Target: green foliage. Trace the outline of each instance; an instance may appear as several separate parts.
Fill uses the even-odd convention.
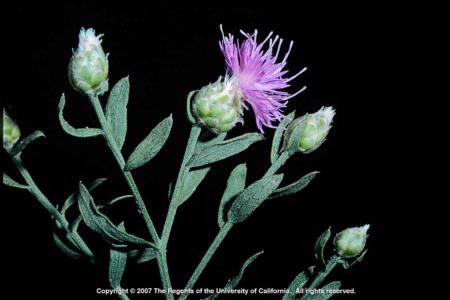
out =
[[[282,197],[297,193],[298,192],[307,186],[314,178],[319,172],[318,171],[314,171],[314,172],[309,173],[301,178],[295,182],[284,187],[276,189],[270,197],[271,198],[275,198]]]
[[[315,256],[323,266],[326,266],[327,262],[324,256],[324,250],[327,243],[331,235],[331,229],[330,227],[322,233],[317,240],[314,247],[314,254]]]
[[[45,137],[45,134],[41,131],[37,130],[23,139],[18,143],[11,149],[10,154],[11,155],[13,156],[20,155],[25,148],[35,140],[42,137]]]
[[[183,185],[181,193],[178,204],[177,203],[178,206],[182,204],[189,199],[206,176],[211,168],[209,167],[205,167],[207,168],[203,168],[189,171],[186,175],[185,179],[183,181]]]
[[[111,130],[118,147],[121,149],[125,141],[127,130],[127,106],[129,98],[129,92],[130,88],[128,76],[117,82],[111,91],[109,95],[108,100],[106,107],[105,113],[107,121]]]
[[[280,147],[283,140],[285,130],[295,117],[295,111],[293,111],[282,120],[277,127],[274,134],[272,142],[271,153],[271,163],[274,163],[279,156]]]
[[[2,180],[4,185],[15,188],[22,189],[27,189],[30,188],[26,185],[21,184],[17,182],[13,179],[7,174],[4,171],[3,173],[3,178]]]

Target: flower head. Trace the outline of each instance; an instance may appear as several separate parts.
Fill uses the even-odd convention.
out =
[[[96,36],[94,29],[91,28],[86,30],[82,28],[79,34],[79,44],[70,61],[68,70],[69,74],[69,79],[74,89],[86,95],[97,94],[104,88],[103,84],[107,84],[108,71],[109,67],[108,63],[108,59],[103,50],[101,44],[101,35]]]
[[[233,35],[229,34],[226,37],[221,27],[223,40],[219,42],[220,48],[224,56],[227,67],[227,72],[235,78],[240,95],[252,108],[254,112],[258,129],[263,133],[263,126],[273,128],[273,122],[281,120],[283,116],[282,109],[288,100],[302,92],[307,87],[304,87],[293,94],[288,93],[284,89],[290,86],[289,82],[304,72],[306,68],[291,77],[285,77],[288,71],[285,68],[287,63],[287,59],[292,48],[293,42],[290,43],[289,48],[281,60],[279,58],[281,47],[283,40],[278,36],[272,38],[272,32],[260,43],[257,42],[257,30],[252,34],[241,31],[245,39],[239,44],[239,40],[235,40]]]
[[[21,134],[20,129],[16,122],[14,122],[14,120],[10,118],[5,109],[3,107],[3,147],[8,151],[13,148],[13,146],[17,143],[19,139]]]
[[[351,258],[359,255],[364,249],[367,237],[367,232],[370,226],[368,225],[363,225],[365,226],[348,228],[342,231],[336,235],[335,240],[336,250],[339,255],[346,258]]]

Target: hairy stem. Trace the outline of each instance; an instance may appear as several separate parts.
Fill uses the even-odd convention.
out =
[[[323,271],[319,272],[309,286],[310,289],[317,288],[329,274],[337,265],[339,261],[339,256],[334,255],[328,262]],[[300,298],[304,300],[304,297]]]

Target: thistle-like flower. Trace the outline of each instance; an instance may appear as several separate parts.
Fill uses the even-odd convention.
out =
[[[199,90],[196,94],[192,104],[192,110],[198,122],[206,127],[213,132],[216,133],[226,132],[233,128],[238,122],[243,122],[241,117],[243,108],[242,101],[238,94],[236,92],[236,85],[235,81],[226,76],[224,78],[220,77],[215,83],[207,85]]]
[[[234,36],[230,34],[225,36],[221,26],[223,40],[219,42],[220,48],[224,56],[227,67],[227,71],[236,84],[236,92],[243,99],[244,103],[249,104],[252,108],[255,115],[257,128],[263,133],[263,126],[271,128],[274,128],[273,121],[280,121],[283,116],[282,110],[286,105],[288,100],[294,97],[303,91],[307,87],[304,87],[293,94],[288,93],[284,89],[290,86],[289,82],[304,72],[307,68],[304,68],[296,74],[290,77],[284,78],[288,71],[285,68],[287,63],[287,59],[292,48],[293,42],[290,43],[289,48],[282,60],[277,62],[283,40],[278,35],[271,39],[272,32],[260,43],[257,42],[257,30],[252,34],[241,32],[245,38],[243,42],[235,41]],[[267,49],[263,49],[268,42]]]
[[[284,144],[286,149],[295,152],[299,151],[305,153],[310,153],[319,147],[325,140],[332,126],[331,125],[336,111],[331,107],[322,107],[320,110],[312,114],[307,114],[294,120],[289,126],[286,131]]]
[[[17,143],[19,139],[21,134],[20,129],[16,122],[9,117],[4,108],[3,110],[3,147],[8,151],[13,148],[13,146]]]
[[[362,253],[364,249],[367,237],[367,232],[370,226],[365,224],[364,226],[358,227],[348,228],[342,231],[336,235],[335,239],[335,243],[337,254],[345,258],[350,258],[355,257]]]
[[[107,55],[104,52],[101,45],[101,35],[96,36],[94,29],[91,28],[86,30],[82,28],[79,34],[79,42],[78,47],[73,54],[68,67],[69,80],[74,89],[86,95],[96,95],[102,90],[107,83],[108,71],[109,68]]]

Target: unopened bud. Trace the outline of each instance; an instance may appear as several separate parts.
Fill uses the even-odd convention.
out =
[[[192,111],[198,122],[206,127],[214,133],[226,132],[232,129],[238,122],[242,122],[241,116],[243,112],[243,102],[240,96],[234,80],[226,77],[222,80],[221,76],[217,81],[202,88],[196,94],[192,104]]]
[[[355,257],[362,253],[364,249],[367,237],[367,232],[369,228],[369,225],[363,225],[365,226],[358,227],[348,228],[342,231],[336,235],[335,239],[335,243],[337,254],[345,258],[350,258]]]
[[[18,141],[21,135],[19,126],[8,116],[5,109],[3,109],[3,147],[7,150],[9,151]]]
[[[70,61],[68,69],[69,80],[74,89],[86,95],[97,95],[101,90],[103,85],[107,83],[109,65],[108,64],[108,59],[103,50],[101,44],[101,35],[96,36],[94,29],[87,29],[81,28],[79,35],[79,44]]]

